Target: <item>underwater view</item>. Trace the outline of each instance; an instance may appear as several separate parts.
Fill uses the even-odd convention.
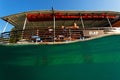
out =
[[[96,39],[87,41],[71,43],[67,44],[33,44],[25,45],[27,44],[19,45],[0,45],[0,80],[120,80],[120,35],[112,35],[114,36],[109,36]]]

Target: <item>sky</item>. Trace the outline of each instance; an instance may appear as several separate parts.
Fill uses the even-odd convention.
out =
[[[51,10],[52,6],[55,10],[79,10],[94,11],[116,11],[120,12],[120,0],[0,0],[0,18],[6,16],[19,13],[24,12],[35,10]],[[6,24],[6,22],[0,19],[0,34],[3,31],[4,27]],[[13,26],[10,24],[8,24],[6,30],[6,31],[10,31],[14,26]]]

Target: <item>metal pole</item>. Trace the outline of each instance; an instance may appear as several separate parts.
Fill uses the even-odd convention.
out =
[[[81,15],[80,13],[80,17],[83,29],[85,30],[84,23]]]
[[[21,40],[22,38],[23,40],[24,29],[25,31],[26,26],[27,18],[25,18],[23,27],[22,34]]]
[[[106,17],[111,28],[112,28],[112,25],[108,17]]]
[[[7,22],[2,32],[6,32],[5,31],[8,25],[8,22]]]
[[[70,35],[69,39],[71,42],[71,38],[72,32],[71,34],[71,29],[69,29],[69,33]]]
[[[25,19],[23,27],[23,30],[25,30],[27,19],[26,17]]]
[[[38,40],[37,39],[39,35],[39,29],[37,29],[36,34],[37,35],[36,42],[37,44]]]
[[[54,39],[53,39],[55,43],[55,20],[55,16],[53,16],[53,20],[54,20],[53,24],[54,24],[53,26],[54,30],[54,38],[53,36]]]

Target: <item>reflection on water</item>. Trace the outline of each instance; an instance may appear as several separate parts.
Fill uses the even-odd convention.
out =
[[[111,36],[98,39],[84,42],[79,42],[70,44],[60,45],[62,44],[56,45],[11,45],[5,46],[7,45],[1,45],[0,48],[1,53],[0,54],[0,80],[120,80],[120,75],[119,77],[120,71],[120,42],[119,44],[120,36],[118,35],[114,36]]]

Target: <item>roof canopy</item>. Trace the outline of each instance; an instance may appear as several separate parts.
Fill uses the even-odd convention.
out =
[[[69,26],[73,25],[74,22],[76,22],[78,26],[82,27],[81,19],[81,17],[84,23],[85,27],[100,27],[109,26],[109,24],[107,18],[109,18],[111,23],[115,22],[120,19],[119,14],[120,16],[120,12],[106,11],[61,11],[53,10],[55,11],[51,10],[46,10],[42,11],[32,11],[20,13],[7,16],[1,18],[4,20],[8,22],[17,28],[22,29],[24,25],[25,19],[27,18],[26,24],[26,28],[37,27],[44,27],[53,26],[53,16],[55,16],[55,21],[56,27],[63,26],[61,25],[68,26]]]

